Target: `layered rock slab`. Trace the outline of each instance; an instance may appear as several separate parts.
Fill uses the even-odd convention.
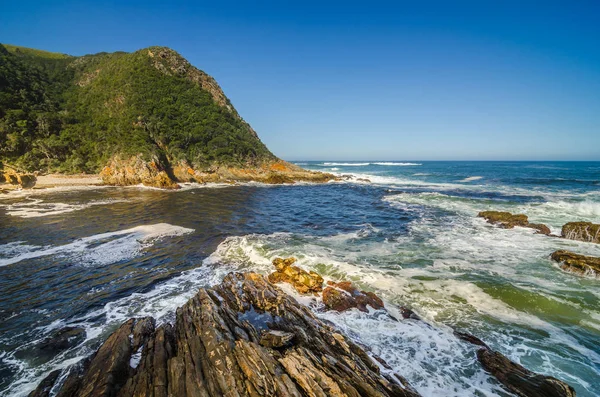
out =
[[[213,288],[202,289],[182,307],[177,310],[175,326],[165,324],[155,328],[151,319],[129,320],[113,333],[92,358],[79,371],[73,370],[59,392],[59,396],[275,396],[419,396],[409,386],[404,378],[391,372],[383,372],[362,348],[341,334],[333,327],[316,318],[312,312],[266,280],[263,276],[253,273],[229,273],[221,284]],[[139,365],[131,362],[137,348],[142,350]]]

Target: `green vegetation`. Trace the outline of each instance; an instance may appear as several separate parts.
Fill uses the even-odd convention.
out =
[[[202,169],[217,164],[248,166],[275,159],[248,124],[242,120],[213,79],[192,66],[174,51],[163,47],[153,47],[132,53],[102,53],[78,57],[0,44],[0,161],[31,171],[75,173],[79,172],[96,173],[114,156],[128,157],[139,154],[148,160],[158,161],[164,165],[187,164],[196,169]]]

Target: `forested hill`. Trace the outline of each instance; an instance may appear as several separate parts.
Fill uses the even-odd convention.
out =
[[[0,162],[29,171],[72,173],[96,173],[116,158],[139,158],[165,168],[180,165],[199,170],[217,166],[251,167],[278,160],[259,139],[254,130],[239,115],[214,79],[193,66],[176,52],[166,47],[152,47],[131,53],[120,52],[89,55],[78,57],[7,45],[0,45]]]

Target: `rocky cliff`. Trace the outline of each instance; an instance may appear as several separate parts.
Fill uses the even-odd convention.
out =
[[[243,120],[214,78],[193,66],[177,52],[165,47],[151,47],[131,53],[102,53],[77,57],[0,44],[0,162],[13,164],[27,172],[54,173],[101,173],[106,183],[125,185],[142,183],[157,187],[176,188],[176,182],[199,181],[251,180],[288,182],[296,180],[328,180],[332,178],[307,172],[281,161],[267,149],[251,126]]]

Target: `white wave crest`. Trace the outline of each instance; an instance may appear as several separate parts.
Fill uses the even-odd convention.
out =
[[[144,249],[151,245],[153,241],[166,237],[178,236],[191,233],[195,230],[164,223],[149,225],[143,225],[119,231],[99,234],[75,240],[71,243],[59,246],[37,246],[25,245],[13,242],[8,244],[0,245],[0,267],[17,263],[24,260],[53,255],[76,256],[83,262],[101,265],[113,263],[117,261],[135,257]]]
[[[328,162],[324,162],[323,165],[328,166],[367,166],[371,164],[367,162],[363,163],[344,163]]]
[[[472,177],[467,177],[461,180],[456,181],[458,182],[469,182],[483,179],[483,177],[481,176],[470,176]]]
[[[401,162],[374,162],[373,164],[377,165],[386,166],[419,166],[423,165],[421,163]]]

